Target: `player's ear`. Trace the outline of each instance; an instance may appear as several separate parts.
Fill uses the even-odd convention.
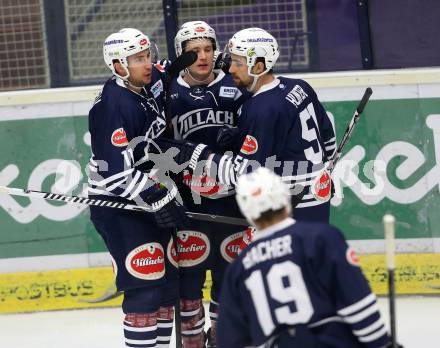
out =
[[[257,60],[255,64],[252,69],[252,73],[256,74],[260,74],[261,73],[265,70],[265,66],[264,62],[258,59]]]
[[[127,75],[127,71],[126,70],[118,60],[114,60],[113,62],[114,68],[115,66],[115,70],[120,76],[124,76]]]

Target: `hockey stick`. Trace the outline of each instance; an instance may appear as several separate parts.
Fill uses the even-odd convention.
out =
[[[71,204],[81,204],[91,206],[96,206],[135,211],[153,213],[161,208],[156,209],[159,205],[153,202],[152,207],[145,206],[141,206],[119,202],[115,202],[97,199],[93,199],[77,196],[69,196],[55,193],[38,191],[26,189],[14,188],[0,185],[0,192],[6,193],[15,196],[31,197],[55,201],[59,201]],[[192,219],[196,220],[221,223],[243,226],[247,226],[249,225],[245,219],[231,217],[218,215],[190,212],[186,212],[187,216]],[[168,197],[169,200],[173,199],[178,189],[174,187],[163,200]]]
[[[344,133],[342,140],[338,146],[333,158],[331,158],[326,166],[322,171],[315,179],[311,186],[311,192],[315,198],[320,201],[328,201],[331,197],[331,186],[332,184],[331,179],[331,175],[335,167],[341,156],[343,149],[351,136],[353,130],[359,119],[360,115],[363,111],[369,99],[372,94],[372,90],[369,86],[365,91],[363,96],[355,111],[353,116],[351,120]]]
[[[391,332],[392,348],[397,348],[396,327],[395,299],[395,279],[394,275],[395,267],[395,217],[387,213],[383,218],[384,229],[385,233],[386,251],[386,260],[388,272],[389,305],[390,325]]]

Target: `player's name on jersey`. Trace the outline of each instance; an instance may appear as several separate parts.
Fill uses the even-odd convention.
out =
[[[292,247],[291,249],[292,240],[290,235],[286,235],[281,237],[266,241],[259,242],[250,249],[245,256],[242,261],[242,262],[246,270],[257,264],[268,260],[281,257],[292,253]]]
[[[227,124],[232,126],[233,124],[234,115],[233,112],[220,110],[215,111],[210,108],[204,108],[200,109],[197,109],[184,114],[178,117],[177,121],[179,132],[180,134],[185,135],[185,134],[207,126],[217,125],[221,126]]]

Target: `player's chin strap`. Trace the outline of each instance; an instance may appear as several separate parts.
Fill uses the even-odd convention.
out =
[[[129,76],[129,75],[122,77],[119,75],[115,75],[118,77],[118,81],[120,81],[119,85],[137,93],[138,90],[143,90],[141,89],[146,86],[143,85],[141,86],[137,86],[132,83],[128,80]],[[132,88],[129,88],[130,87]]]
[[[253,74],[250,67],[248,67],[248,75],[253,77],[253,81],[250,87],[246,87],[247,91],[251,93],[253,93],[256,91],[254,90],[259,78],[263,75],[267,73],[270,70],[266,68],[266,70],[265,70],[259,74]]]

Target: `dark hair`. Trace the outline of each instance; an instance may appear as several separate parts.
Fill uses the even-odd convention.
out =
[[[266,68],[265,58],[263,57],[257,57],[255,63],[256,64],[260,62],[264,64],[264,67],[266,70],[267,66]],[[273,69],[271,69],[266,73],[273,73]]]
[[[268,210],[262,213],[259,218],[255,220],[255,223],[260,224],[260,223],[265,221],[269,221],[283,214],[284,214],[284,210],[286,209],[286,206],[276,210]]]

